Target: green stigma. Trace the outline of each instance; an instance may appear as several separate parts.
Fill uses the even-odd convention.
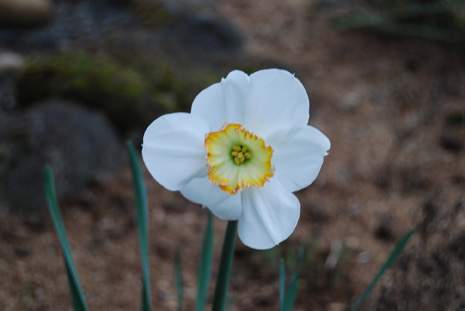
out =
[[[231,154],[233,162],[238,166],[243,164],[247,162],[251,157],[251,152],[247,146],[240,144],[234,144],[231,150]]]

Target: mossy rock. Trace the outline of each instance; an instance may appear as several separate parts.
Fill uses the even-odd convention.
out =
[[[448,1],[436,0],[425,1],[411,0],[379,1],[374,0],[364,0],[361,8],[357,7],[340,16],[336,16],[333,20],[335,27],[341,30],[365,30],[391,36],[407,37],[423,39],[438,42],[459,45],[463,47],[465,43],[465,2],[461,0],[452,0]]]
[[[134,13],[139,17],[144,25],[155,29],[165,25],[167,25],[175,21],[176,17],[173,13],[168,11],[159,1],[147,0],[134,0],[131,4],[131,8]]]
[[[57,194],[59,198],[75,198],[89,183],[110,177],[120,169],[126,158],[123,146],[113,128],[106,118],[99,113],[82,107],[72,102],[60,100],[51,100],[37,103],[34,107],[21,114],[4,114],[0,119],[0,201],[26,219],[34,220],[39,216],[46,206],[42,190],[42,176],[44,165],[49,164],[54,169],[57,180]]]
[[[46,98],[62,98],[74,100],[94,109],[102,110],[122,133],[132,129],[144,127],[158,115],[169,112],[185,110],[189,107],[196,93],[217,78],[206,70],[199,70],[191,68],[187,70],[178,70],[171,64],[164,60],[156,60],[151,64],[123,63],[107,55],[94,55],[84,52],[75,52],[55,55],[34,57],[27,61],[25,68],[18,78],[17,89],[19,107],[26,107]]]

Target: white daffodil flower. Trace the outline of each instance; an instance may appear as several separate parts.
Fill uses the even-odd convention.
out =
[[[309,115],[309,100],[305,88],[297,78],[286,70],[268,69],[258,71],[250,75],[240,71],[232,71],[227,77],[203,90],[195,97],[190,113],[174,113],[161,116],[151,123],[144,134],[142,152],[143,159],[150,173],[162,186],[172,191],[179,191],[188,199],[209,208],[214,215],[225,220],[238,220],[238,234],[244,244],[255,249],[270,249],[289,237],[296,227],[300,213],[300,204],[293,192],[308,186],[316,179],[330,146],[330,140],[317,129],[308,125]]]

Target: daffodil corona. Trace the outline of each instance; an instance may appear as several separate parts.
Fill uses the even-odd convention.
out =
[[[202,91],[194,100],[190,113],[174,113],[159,117],[148,127],[144,135],[142,153],[145,164],[154,178],[167,189],[181,192],[186,198],[209,208],[217,217],[227,220],[238,220],[239,237],[245,245],[258,249],[268,249],[285,240],[295,229],[300,213],[300,204],[293,192],[308,186],[316,179],[330,146],[328,138],[316,128],[308,125],[309,113],[309,100],[303,85],[288,71],[276,69],[266,69],[248,75],[240,71],[233,71],[225,78]]]
[[[219,131],[209,133],[205,140],[205,145],[207,153],[208,173],[209,180],[214,184],[218,185],[222,190],[230,194],[235,194],[240,190],[249,187],[262,187],[273,174],[271,161],[272,157],[272,148],[266,145],[264,140],[249,132],[243,128],[238,124],[229,124]]]

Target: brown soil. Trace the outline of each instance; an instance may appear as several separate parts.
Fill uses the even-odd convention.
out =
[[[308,5],[311,1],[261,1],[229,0],[222,3],[222,12],[237,24],[246,36],[250,53],[288,65],[311,91],[312,109],[311,123],[324,131],[332,140],[332,148],[317,182],[299,194],[302,204],[302,216],[296,232],[278,251],[284,254],[305,242],[312,254],[305,268],[298,303],[298,310],[344,310],[350,302],[367,284],[397,239],[405,232],[426,219],[425,208],[433,199],[435,208],[447,212],[464,203],[465,173],[465,139],[464,106],[465,64],[460,51],[426,42],[380,38],[365,34],[334,32],[328,25],[328,14]],[[77,202],[63,202],[62,206],[75,257],[91,310],[136,310],[139,302],[139,261],[133,214],[132,187],[129,173],[126,168],[111,181],[92,186]],[[65,271],[57,242],[50,223],[40,226],[23,223],[13,216],[5,215],[0,218],[0,276],[0,310],[68,310],[70,305]],[[195,275],[206,212],[183,199],[180,194],[165,191],[147,176],[151,210],[150,219],[154,300],[157,310],[174,310],[176,306],[173,260],[177,249],[182,251],[185,285],[186,310],[192,310],[195,293]],[[275,262],[277,254],[251,251],[238,243],[232,285],[232,310],[277,310],[278,292]],[[400,297],[394,282],[403,282],[397,272],[387,274],[382,283],[384,301],[392,300],[392,292]],[[459,242],[465,227],[462,210],[456,222],[447,222],[454,229],[449,238]],[[335,266],[328,265],[327,256],[342,242],[345,250]],[[416,237],[408,247],[409,258],[414,258],[423,248],[422,239]],[[224,224],[216,220],[216,252],[220,249]],[[381,310],[412,310],[414,305],[399,305],[395,308]],[[463,250],[450,265],[459,266],[463,260]],[[448,240],[447,230],[441,227],[443,239]],[[440,246],[436,245],[427,252],[433,254]],[[422,309],[440,310],[431,305]],[[447,298],[442,306],[447,311]]]

